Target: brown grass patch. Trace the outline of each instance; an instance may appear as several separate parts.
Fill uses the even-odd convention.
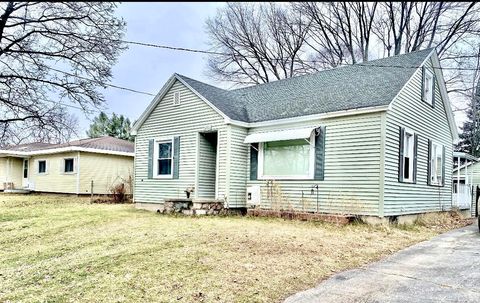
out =
[[[277,302],[294,293],[312,287],[334,273],[363,265],[381,258],[403,248],[436,235],[439,232],[421,226],[405,229],[388,226],[373,227],[364,224],[338,225],[314,222],[289,221],[281,219],[234,217],[176,217],[135,210],[132,205],[91,204],[88,199],[57,196],[0,196],[0,301],[45,302],[243,302]]]
[[[474,220],[473,218],[464,218],[461,213],[457,210],[454,210],[446,212],[439,212],[422,214],[416,219],[415,224],[419,226],[430,228],[434,230],[439,232],[443,232],[449,230],[459,228],[472,224]]]

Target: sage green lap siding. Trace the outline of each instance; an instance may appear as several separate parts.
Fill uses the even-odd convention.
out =
[[[136,152],[135,161],[135,185],[134,189],[135,201],[141,203],[163,203],[164,198],[172,198],[185,197],[184,191],[188,186],[195,186],[197,146],[197,133],[212,130],[218,130],[218,147],[219,159],[225,161],[226,155],[226,127],[222,117],[180,82],[176,81],[171,88],[138,131],[135,143]],[[180,156],[179,179],[148,179],[148,139],[168,137],[180,136]],[[225,173],[219,173],[219,196],[223,197],[225,190]],[[173,105],[173,92],[181,92],[181,104],[177,106]]]
[[[241,127],[231,125],[229,128],[230,139],[229,140],[229,168],[228,191],[228,207],[232,208],[237,207],[246,207],[246,185],[249,174],[248,173],[247,167],[249,160],[249,144],[243,143],[248,133],[248,129]]]
[[[277,180],[272,189],[268,190],[265,180],[248,181],[247,185],[261,185],[262,201],[262,208],[276,208],[317,211],[317,190],[312,187],[318,184],[318,210],[327,213],[351,213],[369,215],[378,215],[379,211],[380,192],[379,188],[381,139],[382,112],[362,115],[327,119],[307,124],[297,124],[296,127],[319,126],[326,125],[325,160],[325,176],[324,181],[306,180]],[[250,130],[250,133],[270,130],[273,128],[256,128]]]
[[[435,89],[435,108],[421,100],[421,86],[422,74],[420,68],[414,75],[412,79],[404,88],[392,104],[391,109],[387,112],[386,121],[385,179],[384,202],[384,216],[408,214],[440,210],[451,207],[452,157],[452,138],[445,110],[437,82]],[[409,128],[419,135],[417,161],[417,184],[398,183],[399,130],[400,126]],[[445,146],[445,187],[427,186],[428,159],[428,139],[432,140]],[[426,68],[432,70],[430,61]]]
[[[200,153],[198,159],[199,162],[198,167],[198,184],[197,189],[198,193],[198,197],[203,198],[215,198],[215,191],[216,169],[216,147],[209,142],[203,135],[199,135],[199,151]]]

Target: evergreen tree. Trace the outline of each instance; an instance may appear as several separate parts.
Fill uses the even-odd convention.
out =
[[[107,117],[109,116],[102,111],[98,116],[94,118],[93,122],[90,126],[90,129],[85,133],[91,138],[95,138],[103,136],[110,136],[126,140],[132,141],[135,139],[130,134],[131,128],[131,124],[130,120],[122,115],[117,116],[114,112],[111,117]]]
[[[470,107],[467,111],[467,119],[461,128],[462,132],[459,136],[460,140],[455,149],[463,152],[468,153],[476,157],[480,157],[480,132],[479,127],[480,105],[480,79],[477,83],[474,95],[473,95],[471,100]]]

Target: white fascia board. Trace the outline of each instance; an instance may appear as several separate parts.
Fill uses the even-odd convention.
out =
[[[176,79],[177,79],[176,74],[173,74],[167,81],[156,96],[154,98],[146,109],[142,114],[135,124],[132,126],[131,135],[136,135],[138,130],[158,104],[162,98],[163,98],[174,83]]]
[[[413,81],[414,77],[418,70],[422,68],[427,61],[428,63],[428,61],[435,52],[435,49],[433,49],[420,65],[420,66],[415,69],[411,76],[407,81],[397,93],[390,104],[388,109],[391,110],[393,106],[394,102],[395,103],[403,89]]]
[[[208,105],[221,116],[228,121],[230,119],[221,111],[185,81],[181,77],[174,73],[169,79],[159,92],[154,98],[147,108],[142,114],[135,124],[134,124],[130,133],[133,135],[136,135],[139,129],[157,106],[158,104],[163,98],[176,81],[177,80],[187,87],[191,91]]]
[[[179,81],[189,89],[197,96],[213,109],[221,116],[225,119],[230,119],[226,115],[215,106],[203,96],[193,88],[186,82],[180,77],[175,74],[176,79]]]
[[[444,81],[443,72],[442,72],[438,56],[435,51],[432,56],[433,62],[432,62],[437,81],[439,81],[440,92],[442,97],[443,102],[450,128],[452,136],[454,143],[459,143],[459,138],[458,129],[455,120],[453,112],[451,108],[450,101],[446,89],[446,85]]]
[[[25,157],[39,155],[54,154],[58,153],[73,152],[86,152],[104,154],[134,157],[135,153],[126,152],[114,151],[98,149],[81,147],[75,146],[68,146],[70,147],[55,148],[36,151],[22,152],[23,151],[0,150],[0,155],[10,156],[16,156]]]
[[[261,127],[280,125],[302,122],[306,122],[318,120],[323,119],[333,118],[345,116],[365,114],[378,112],[387,111],[390,105],[382,105],[380,106],[368,107],[356,109],[345,110],[333,112],[310,115],[288,118],[258,122],[249,122],[238,121],[230,119],[225,119],[225,123],[239,126],[248,128]]]

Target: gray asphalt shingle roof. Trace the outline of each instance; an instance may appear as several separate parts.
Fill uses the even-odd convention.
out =
[[[17,151],[28,152],[43,151],[47,151],[51,149],[63,148],[68,147],[80,147],[84,148],[104,150],[108,151],[121,152],[134,153],[134,143],[124,140],[108,136],[102,136],[104,137],[82,139],[68,142],[61,144],[56,144],[42,143],[40,142],[11,146],[4,148],[4,150]]]
[[[331,112],[377,106],[388,105],[433,50],[427,49],[406,54],[323,71],[307,75],[295,77],[233,90],[226,90],[177,74],[181,78],[200,94],[231,119],[247,122],[257,122]]]

